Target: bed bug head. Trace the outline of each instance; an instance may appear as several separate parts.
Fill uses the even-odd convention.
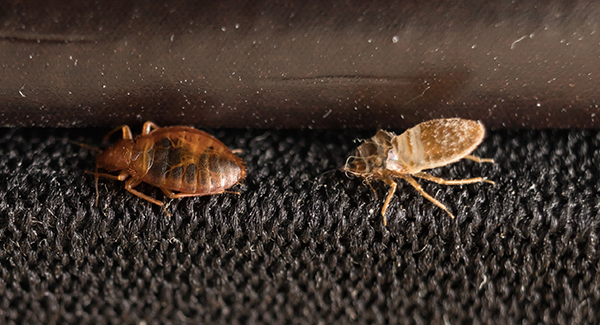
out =
[[[94,174],[95,176],[96,201],[96,205],[98,205],[99,194],[98,189],[98,180],[100,176],[98,170],[101,168],[110,171],[117,171],[127,169],[131,163],[134,142],[130,139],[121,139],[112,146],[99,153],[96,159],[96,165]]]
[[[365,177],[375,176],[374,173],[381,172],[386,168],[385,166],[387,155],[391,148],[390,141],[394,136],[394,134],[381,130],[380,129],[375,136],[370,139],[364,141],[357,149],[354,156],[350,156],[341,170],[348,173]]]
[[[112,146],[103,151],[97,156],[96,161],[96,173],[99,168],[105,169],[109,171],[116,171],[123,170],[128,168],[131,162],[132,158],[133,146],[134,142],[130,139],[121,139]]]

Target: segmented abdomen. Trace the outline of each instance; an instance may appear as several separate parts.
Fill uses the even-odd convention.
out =
[[[223,144],[215,138],[204,132],[193,129],[194,132],[187,130],[170,130],[171,128],[166,128],[148,135],[153,137],[154,145],[152,149],[147,151],[145,159],[148,159],[148,173],[143,177],[143,181],[155,186],[185,193],[212,194],[220,193],[234,185],[245,176],[245,172],[242,160],[236,156]]]

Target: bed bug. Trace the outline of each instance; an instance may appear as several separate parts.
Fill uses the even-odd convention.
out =
[[[453,215],[445,206],[423,190],[412,176],[445,185],[460,185],[484,182],[495,184],[494,182],[480,177],[457,180],[445,180],[423,172],[425,170],[443,166],[456,162],[464,158],[481,163],[494,163],[493,159],[484,159],[470,155],[482,141],[485,135],[485,128],[481,122],[457,118],[433,120],[421,123],[399,135],[381,130],[358,147],[354,156],[349,157],[342,170],[348,174],[362,177],[371,187],[370,180],[381,180],[391,187],[381,210],[384,225],[387,225],[386,211],[397,186],[395,178],[402,178],[415,188],[421,195],[445,211],[454,219]]]
[[[162,128],[149,121],[143,125],[143,133],[134,139],[130,129],[127,125],[120,126],[107,134],[105,138],[118,131],[122,131],[123,138],[97,156],[95,169],[96,195],[96,205],[98,201],[98,177],[104,177],[121,181],[125,181],[125,189],[137,196],[162,207],[166,213],[170,216],[162,202],[138,191],[134,188],[143,182],[159,188],[171,199],[218,194],[224,193],[227,189],[240,182],[246,175],[245,165],[242,159],[238,157],[221,142],[209,134],[191,127],[182,126],[166,127]],[[103,169],[109,172],[119,172],[118,176],[108,173],[98,173],[99,169]]]

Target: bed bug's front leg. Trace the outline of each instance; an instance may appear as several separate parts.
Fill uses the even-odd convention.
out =
[[[146,135],[150,133],[154,130],[159,129],[160,127],[154,123],[150,121],[148,121],[144,123],[142,130],[142,135]]]
[[[386,213],[388,206],[397,188],[397,184],[391,177],[387,177],[382,180],[391,187],[389,191],[385,201],[381,212],[383,219],[383,225],[387,227],[387,222]]]
[[[430,195],[423,190],[421,186],[417,183],[415,179],[410,176],[411,175],[398,175],[404,179],[411,185],[424,197],[448,213],[452,219],[454,219],[454,215],[449,211],[445,205],[438,201]]]
[[[106,140],[114,133],[120,130],[122,130],[123,135],[123,139],[133,139],[132,133],[130,128],[126,125],[122,125],[112,130],[104,136],[104,140]]]
[[[84,171],[87,173],[94,174],[95,178],[96,199],[95,205],[97,206],[98,204],[99,198],[98,181],[99,177],[103,177],[115,180],[122,181],[123,181],[129,177],[129,173],[128,172],[124,170],[118,175],[114,175],[106,173],[98,173],[96,168],[96,172],[93,173],[88,171]]]
[[[377,193],[371,184],[371,182],[366,178],[364,178],[364,180],[371,189],[373,192],[376,199],[377,201],[378,199],[378,195]]]
[[[126,171],[122,171],[119,175],[114,175],[106,173],[93,173],[88,171],[84,171],[87,173],[94,174],[97,178],[102,177],[120,181],[124,181],[129,175],[130,174]]]

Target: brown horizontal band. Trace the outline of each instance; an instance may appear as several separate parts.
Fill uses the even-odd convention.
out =
[[[283,2],[261,1],[106,1],[102,2],[21,0],[2,4],[0,35],[0,126],[66,127],[136,125],[150,119],[161,125],[191,124],[204,127],[261,128],[372,128],[410,127],[422,121],[440,117],[458,117],[482,120],[488,128],[599,128],[600,50],[600,3],[593,1],[416,1],[330,1],[312,0]]]

